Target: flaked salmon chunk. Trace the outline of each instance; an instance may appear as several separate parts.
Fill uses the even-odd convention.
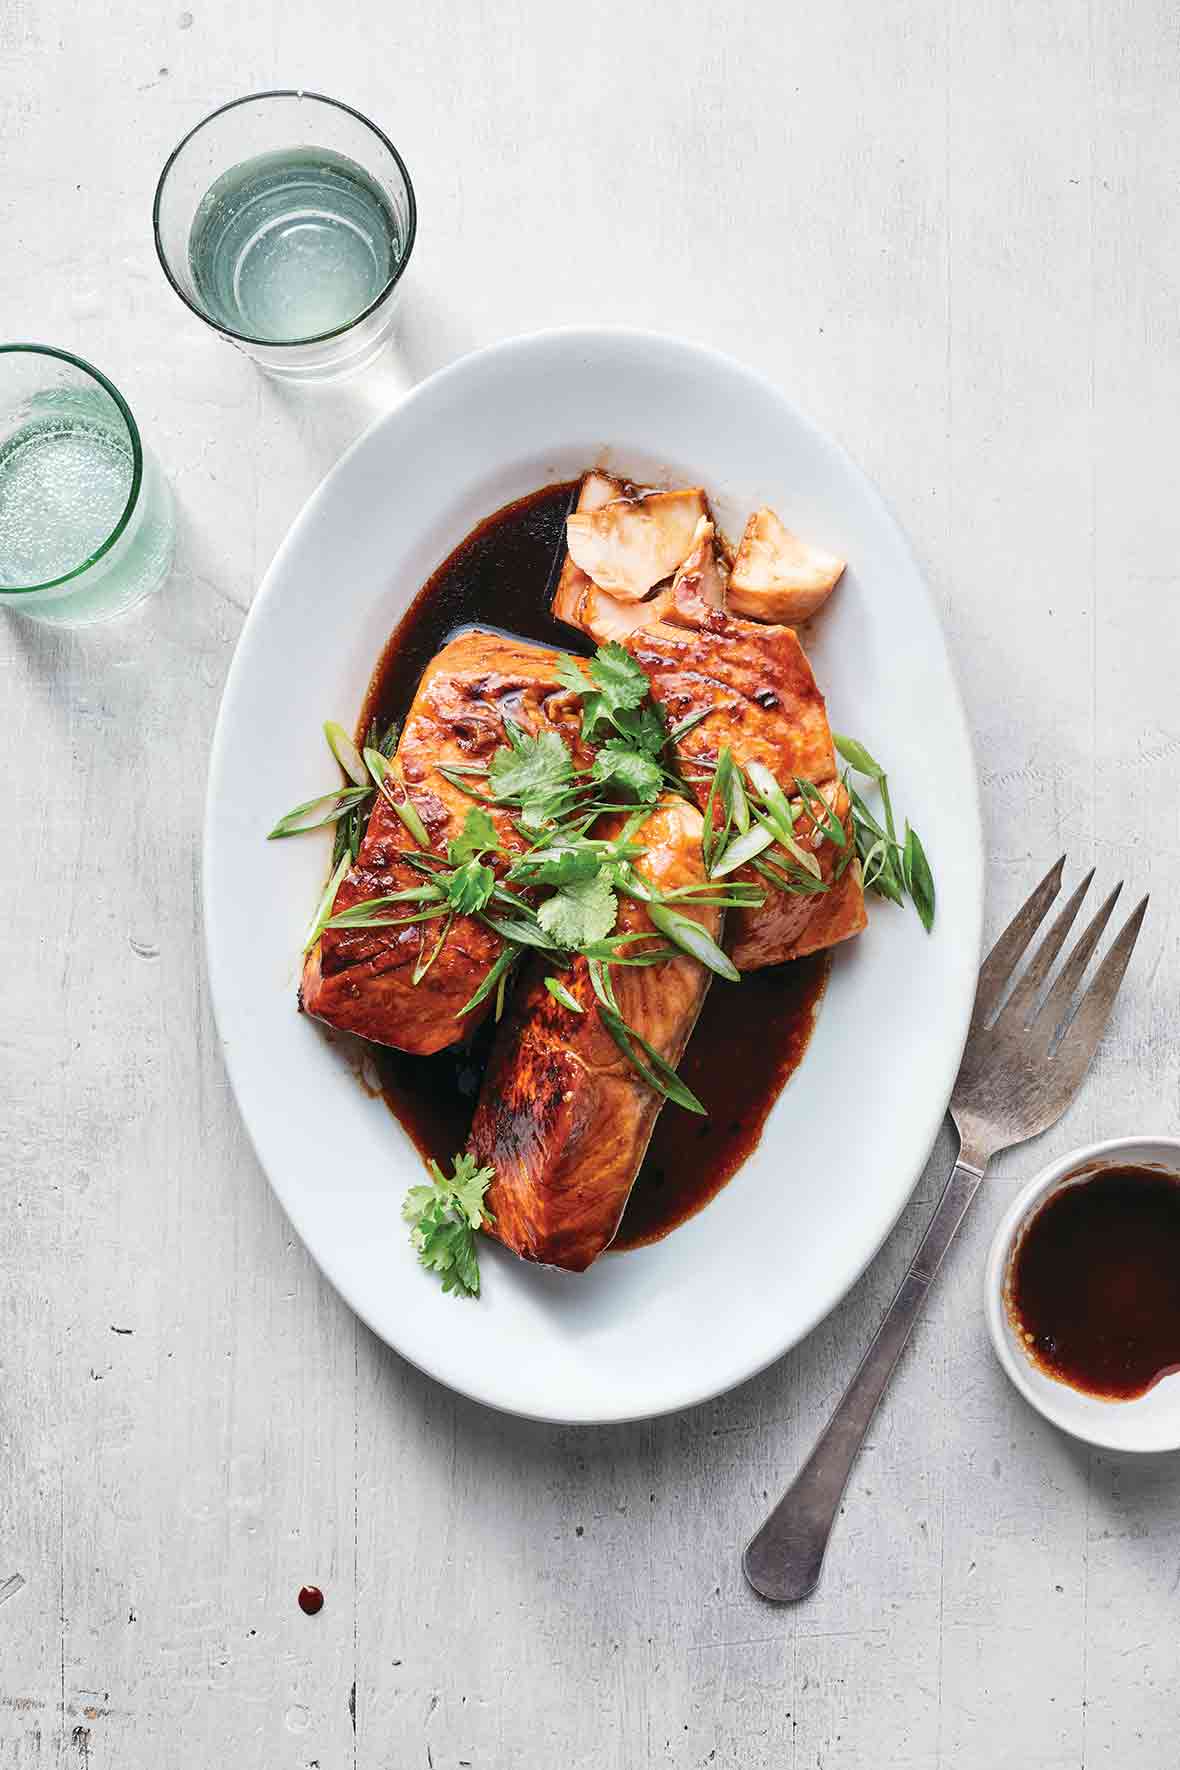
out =
[[[575,627],[583,627],[581,612],[586,593],[592,589],[591,581],[567,551],[552,602],[552,612],[555,618]],[[599,471],[592,471],[583,478],[576,506],[577,512],[590,513],[623,494],[623,481]]]
[[[689,554],[698,522],[709,514],[704,492],[699,487],[615,499],[589,511],[580,509],[567,518],[567,545],[573,561],[602,591],[626,601],[641,601],[656,585],[671,577]]]
[[[708,517],[700,517],[694,529],[688,553],[678,567],[672,583],[637,601],[610,594],[592,581],[567,552],[552,604],[553,616],[579,629],[600,645],[624,641],[641,627],[652,625],[669,615],[675,601],[683,610],[723,606],[727,568],[717,553],[714,526]],[[586,476],[579,499],[578,510],[601,507],[604,490],[620,484],[597,472]]]
[[[576,625],[599,645],[624,641],[640,628],[664,618],[672,607],[673,590],[669,585],[641,602],[628,602],[609,594],[588,582],[579,604]],[[557,613],[556,598],[553,611]]]
[[[845,569],[844,560],[804,541],[787,529],[773,510],[764,506],[750,516],[729,579],[728,606],[735,614],[768,622],[794,624],[807,618],[823,604]]]

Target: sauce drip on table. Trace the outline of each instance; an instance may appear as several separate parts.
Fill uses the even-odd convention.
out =
[[[1116,1166],[1058,1189],[1035,1212],[1017,1246],[1007,1282],[1008,1316],[1034,1362],[1049,1375],[1087,1394],[1106,1399],[1131,1399],[1143,1395],[1163,1377],[1180,1369],[1180,1180],[1152,1169]]]
[[[657,1240],[705,1206],[755,1149],[771,1107],[804,1054],[828,975],[828,955],[822,954],[747,976],[737,985],[714,982],[679,1070],[710,1112],[705,1120],[667,1104],[662,1111],[613,1248],[626,1249]],[[504,507],[479,525],[428,580],[391,636],[372,678],[357,731],[405,718],[425,666],[455,633],[476,623],[568,651],[589,651],[580,634],[553,619],[549,607],[554,572],[564,547],[564,525],[579,483],[552,485]],[[369,1046],[384,1099],[421,1153],[447,1167],[465,1142],[496,1029],[488,1020],[467,1043],[425,1058]]]

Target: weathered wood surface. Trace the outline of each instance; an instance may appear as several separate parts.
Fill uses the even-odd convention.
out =
[[[1164,0],[738,4],[376,6],[8,0],[0,10],[0,310],[4,334],[75,346],[123,385],[176,486],[182,525],[178,574],[154,606],[108,631],[72,636],[3,623],[3,1220],[0,1255],[0,1759],[3,1770],[414,1770],[633,1770],[650,1764],[730,1770],[1167,1769],[1179,1751],[1180,1463],[1085,1454],[1027,1411],[992,1362],[979,1307],[982,1254],[1005,1199],[1034,1166],[1095,1134],[1178,1127],[1180,439],[1180,44]],[[1060,849],[1155,894],[1132,981],[1083,1099],[1041,1146],[1001,1161],[962,1237],[858,1466],[821,1592],[804,1608],[771,1610],[744,1589],[736,1551],[833,1402],[919,1235],[947,1156],[941,1150],[884,1253],[842,1308],[777,1370],[684,1418],[614,1431],[556,1430],[503,1420],[441,1392],[372,1340],[313,1271],[247,1148],[217,1054],[202,971],[198,868],[205,758],[225,671],[256,582],[302,499],[361,425],[403,386],[475,344],[548,323],[631,321],[710,340],[766,370],[865,464],[909,529],[946,613],[976,734],[988,825],[991,930]],[[371,111],[403,146],[420,189],[422,228],[397,361],[346,390],[302,397],[279,390],[185,316],[154,263],[149,206],[158,165],[183,130],[225,96],[302,79]],[[313,1622],[294,1603],[308,1579],[328,1594]]]

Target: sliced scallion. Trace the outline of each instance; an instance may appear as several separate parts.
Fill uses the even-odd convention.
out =
[[[329,720],[324,723],[323,729],[326,740],[336,760],[346,775],[359,787],[369,787],[369,776],[356,745],[345,730],[338,722]]]
[[[366,786],[342,788],[303,803],[284,815],[268,834],[268,840],[282,839],[306,832],[335,822],[346,815],[352,808],[369,795],[372,789]]]
[[[305,953],[315,944],[328,920],[338,891],[351,866],[351,854],[344,854],[328,881],[307,932],[302,948]]]
[[[740,973],[729,958],[700,924],[678,912],[658,904],[650,904],[647,913],[654,926],[669,940],[696,959],[717,975],[731,982],[740,982]]]

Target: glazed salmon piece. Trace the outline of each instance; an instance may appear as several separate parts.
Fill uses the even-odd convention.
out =
[[[532,734],[546,727],[558,730],[576,752],[579,746],[577,709],[556,679],[557,652],[497,633],[468,631],[441,649],[422,676],[389,773],[407,791],[439,855],[459,832],[473,801],[440,774],[438,765],[486,763],[505,741],[504,714]],[[461,1019],[455,1018],[502,951],[502,938],[473,916],[456,917],[436,959],[416,986],[412,980],[420,959],[429,955],[443,928],[438,919],[399,927],[326,930],[306,959],[300,994],[305,1011],[337,1028],[410,1053],[428,1054],[465,1039],[492,1008],[491,999]],[[421,884],[423,875],[403,858],[416,844],[391,806],[379,796],[355,865],[343,881],[334,906],[336,913],[364,900]],[[490,811],[506,853],[518,854],[525,845],[506,811]]]
[[[672,584],[641,601],[625,601],[592,584],[567,555],[562,583],[575,580],[584,587],[553,611],[602,644],[620,641],[643,667],[673,726],[704,711],[707,716],[677,744],[680,760],[702,806],[719,752],[728,744],[738,764],[761,761],[789,793],[798,774],[822,787],[836,780],[836,762],[824,701],[792,627],[766,618],[773,603],[763,586],[754,599],[762,618],[754,622],[734,612],[734,578],[744,555],[740,552],[729,576],[710,520],[701,517]],[[854,863],[828,895],[801,898],[768,889],[764,909],[743,912],[731,921],[730,937],[739,969],[757,969],[849,937],[866,925],[859,866]],[[751,520],[743,546],[747,573],[751,572],[751,531],[773,535],[758,519],[774,512],[759,512]],[[766,885],[751,868],[738,876]]]
[[[790,796],[798,775],[840,799],[840,817],[847,818],[847,799],[838,783],[835,753],[823,697],[793,628],[753,622],[708,607],[682,590],[663,620],[634,634],[626,646],[650,680],[653,697],[664,706],[672,727],[703,712],[705,716],[676,743],[683,774],[703,809],[719,754],[727,745],[739,766],[762,763]],[[761,969],[852,936],[866,925],[859,865],[854,861],[829,893],[803,896],[778,892],[752,868],[741,869],[734,877],[763,887],[767,900],[761,908],[731,912],[726,945],[740,970]],[[841,851],[823,842],[817,849],[830,874]]]
[[[496,1039],[469,1137],[468,1150],[497,1173],[485,1200],[496,1221],[491,1232],[520,1257],[577,1272],[586,1269],[613,1240],[663,1101],[639,1076],[601,1022],[586,960],[578,958],[566,972],[540,958],[530,961]],[[695,959],[680,955],[650,968],[615,967],[611,975],[621,1016],[675,1068],[683,1054],[713,975]],[[664,890],[702,881],[701,815],[682,799],[668,797],[655,808],[635,838],[648,846],[636,869]],[[653,931],[641,904],[621,898],[617,932]],[[547,974],[557,975],[584,1010],[578,1014],[556,1002],[543,985]],[[680,906],[717,938],[720,911]],[[599,832],[617,835],[622,819]]]
[[[626,647],[648,676],[654,698],[664,706],[672,727],[702,712],[706,715],[676,746],[689,779],[712,774],[721,749],[728,745],[740,765],[755,760],[765,764],[788,793],[798,773],[819,785],[836,777],[836,761],[824,700],[795,632],[789,627],[750,622],[685,598],[674,600],[664,619],[633,634]]]

